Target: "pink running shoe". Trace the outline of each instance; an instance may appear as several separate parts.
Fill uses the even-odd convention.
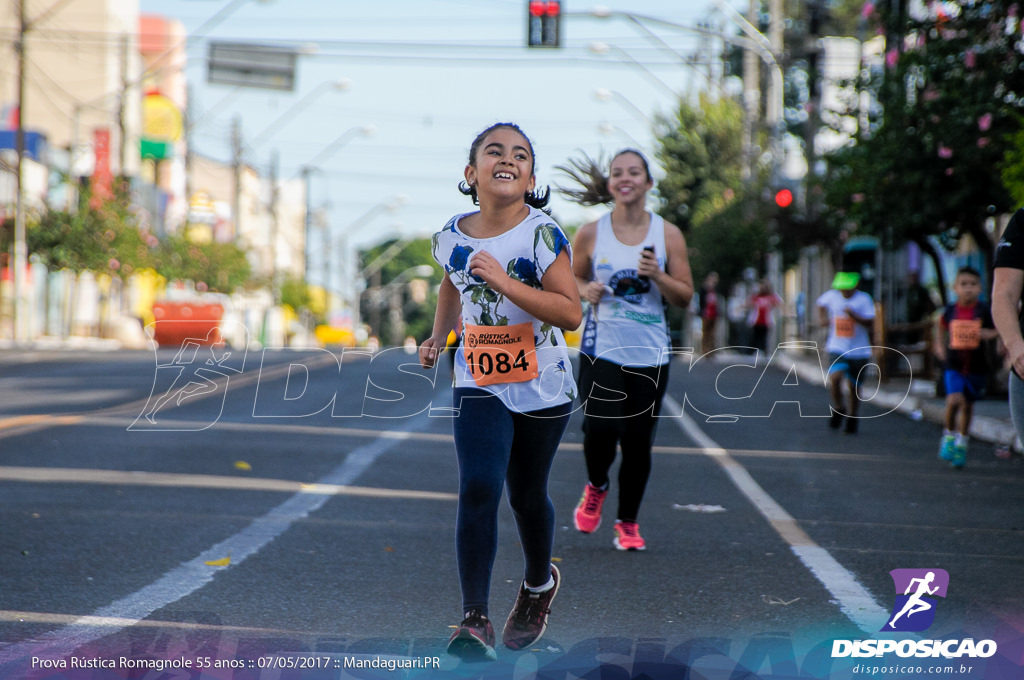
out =
[[[644,539],[640,536],[638,525],[636,522],[617,520],[614,528],[615,534],[614,544],[617,549],[621,551],[641,551],[645,550],[646,546]]]
[[[601,522],[601,512],[603,504],[608,493],[607,489],[601,490],[588,482],[585,487],[581,499],[574,512],[574,519],[575,527],[582,533],[592,533],[598,528]]]

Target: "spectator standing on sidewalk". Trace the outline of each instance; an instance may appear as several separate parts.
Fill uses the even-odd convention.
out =
[[[872,350],[869,331],[872,327],[875,316],[874,302],[868,294],[857,289],[859,274],[852,272],[840,272],[835,275],[831,289],[822,294],[817,301],[820,325],[828,330],[826,345],[830,363],[828,381],[832,412],[829,423],[830,428],[838,430],[846,419],[845,432],[852,434],[857,432],[859,399],[858,388],[861,375],[871,357]],[[844,385],[847,396],[846,405],[843,399]]]
[[[710,272],[705,278],[703,285],[697,293],[698,301],[698,310],[701,321],[701,334],[702,356],[715,350],[715,335],[719,318],[723,315],[724,309],[723,300],[717,290],[719,278],[717,272]]]
[[[1021,299],[1024,288],[1024,209],[1019,209],[1011,218],[998,243],[995,256],[993,279],[992,312],[995,325],[1011,363],[1009,382],[1009,405],[1018,440],[1024,441],[1024,337],[1021,332],[1024,327],[1024,313],[1021,309]]]
[[[583,426],[587,482],[573,517],[576,528],[583,533],[594,533],[601,522],[602,507],[610,486],[609,473],[621,445],[622,454],[618,477],[618,505],[614,544],[618,550],[644,550],[647,545],[638,528],[639,510],[651,470],[651,453],[657,420],[668,379],[671,346],[665,313],[666,303],[685,308],[690,303],[694,290],[685,241],[680,229],[646,209],[646,198],[653,185],[647,161],[639,151],[626,149],[612,157],[607,174],[590,158],[563,168],[583,189],[562,191],[582,205],[615,205],[609,214],[582,226],[575,237],[573,269],[581,296],[590,303],[581,345],[579,388],[585,407]]]
[[[548,191],[536,192],[533,145],[516,125],[504,122],[487,128],[472,142],[460,192],[472,197],[480,211],[456,215],[433,239],[433,257],[444,269],[432,334],[419,349],[422,367],[433,367],[461,313],[465,339],[456,357],[453,405],[459,416],[452,420],[459,471],[459,496],[456,525],[456,555],[462,592],[464,619],[449,639],[448,652],[468,660],[495,660],[495,634],[488,616],[489,587],[497,550],[498,510],[504,487],[515,519],[525,561],[525,576],[503,631],[504,646],[519,651],[538,641],[546,629],[550,606],[560,586],[560,573],[551,562],[555,512],[547,491],[550,468],[571,412],[575,386],[562,329],[576,329],[582,320],[581,304],[571,266],[571,247],[561,229],[543,209],[549,200]]]
[[[773,290],[769,280],[765,278],[760,281],[757,292],[751,297],[748,305],[750,309],[748,323],[752,330],[752,344],[767,360],[767,342],[769,333],[774,324],[774,310],[783,303],[783,299]]]
[[[939,457],[958,469],[965,466],[970,426],[973,416],[973,404],[984,396],[988,371],[986,351],[983,342],[997,338],[989,306],[981,300],[981,275],[974,267],[961,267],[954,281],[955,301],[946,306],[936,325],[937,337],[936,352],[944,367],[943,376],[946,394],[943,437],[940,444]]]

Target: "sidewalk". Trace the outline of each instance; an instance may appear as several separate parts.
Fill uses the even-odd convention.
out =
[[[945,398],[935,396],[935,381],[896,377],[891,378],[881,385],[872,402],[879,406],[890,408],[914,420],[925,420],[941,426],[944,418]],[[1016,432],[1013,426],[1006,395],[1000,394],[976,402],[971,427],[970,435],[974,440],[989,442],[999,447],[1005,447],[1018,454],[1022,447],[1016,441]],[[782,347],[783,355],[790,364],[786,369],[793,369],[799,378],[820,383],[822,379],[822,367],[816,363],[817,358],[798,348],[789,349]]]

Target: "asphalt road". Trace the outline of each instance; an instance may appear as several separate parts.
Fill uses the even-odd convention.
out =
[[[760,677],[853,677],[849,660],[828,659],[832,640],[876,637],[894,607],[893,569],[941,569],[951,578],[926,637],[993,639],[1001,646],[984,675],[949,675],[982,678],[1020,671],[1024,614],[1024,463],[993,457],[991,445],[973,444],[965,470],[951,471],[936,459],[938,427],[864,405],[859,433],[850,436],[828,429],[825,390],[777,367],[749,367],[750,360],[675,362],[640,524],[649,547],[643,554],[613,549],[610,516],[594,535],[574,531],[570,515],[585,482],[578,412],[570,423],[551,476],[551,492],[558,514],[555,555],[564,579],[545,638],[529,653],[502,652],[498,665],[468,670],[442,652],[451,626],[461,617],[452,538],[457,474],[453,451],[447,365],[425,374],[406,353],[233,352],[228,356],[202,349],[194,354],[12,352],[0,353],[0,677],[79,677],[43,660],[73,658],[94,664],[81,677],[152,677],[137,668],[100,671],[95,666],[112,659],[191,659],[178,677],[393,677],[395,671],[347,668],[341,661],[383,654],[440,664],[440,670],[405,669],[404,675],[511,676],[580,677],[600,666],[607,677],[680,676],[681,667],[708,678],[758,672]],[[502,507],[500,546],[492,580],[491,615],[500,625],[523,574],[512,515]]]

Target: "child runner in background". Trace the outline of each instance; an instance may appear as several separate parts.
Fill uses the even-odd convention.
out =
[[[858,428],[859,382],[872,354],[870,333],[875,317],[874,303],[870,295],[857,289],[860,279],[859,273],[851,272],[840,272],[835,275],[831,289],[818,297],[819,325],[827,329],[826,350],[829,356],[829,368],[828,383],[831,401],[830,429],[839,429],[846,418],[845,432],[851,434],[856,433]],[[847,396],[847,404],[843,403],[844,386]]]
[[[542,208],[548,203],[549,192],[535,192],[533,144],[515,124],[501,122],[484,130],[472,143],[460,190],[479,205],[479,211],[456,215],[433,239],[433,256],[444,270],[432,334],[419,349],[423,367],[432,368],[461,314],[465,335],[455,358],[454,433],[459,472],[459,497],[456,525],[456,554],[462,593],[463,620],[449,640],[448,652],[468,660],[495,660],[495,635],[488,611],[489,587],[497,549],[498,513],[503,487],[507,489],[525,561],[524,579],[503,630],[503,643],[516,651],[534,644],[546,630],[550,606],[560,586],[560,573],[551,562],[555,512],[547,490],[550,467],[570,415],[575,387],[561,329],[577,329],[583,316],[572,270],[570,244],[560,228]]]
[[[640,506],[651,471],[656,424],[667,383],[671,349],[665,312],[667,303],[685,308],[692,299],[694,288],[684,236],[678,228],[646,208],[646,198],[653,185],[647,161],[639,151],[626,148],[611,159],[607,177],[593,160],[574,161],[572,167],[562,167],[583,189],[561,191],[583,205],[615,204],[600,220],[582,225],[575,238],[573,267],[580,293],[590,304],[581,345],[579,386],[581,399],[585,404],[583,427],[587,482],[573,517],[577,530],[591,534],[600,526],[602,507],[610,487],[609,471],[621,447],[621,459],[618,476],[618,502],[613,545],[620,550],[641,551],[647,547],[637,525]]]
[[[971,267],[963,267],[957,273],[953,288],[956,300],[945,307],[937,322],[936,354],[943,363],[943,377],[946,393],[943,436],[940,444],[939,457],[958,469],[965,466],[974,402],[984,397],[988,370],[984,341],[995,339],[997,335],[989,306],[980,300],[981,286],[980,272]]]

